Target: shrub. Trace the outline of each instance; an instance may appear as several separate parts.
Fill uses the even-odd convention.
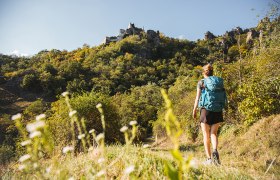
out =
[[[22,81],[21,86],[22,88],[27,89],[31,91],[36,92],[40,90],[41,88],[39,84],[40,84],[40,81],[37,75],[35,74],[28,74],[26,75],[25,75]]]
[[[152,133],[152,124],[157,118],[157,110],[161,107],[162,103],[162,98],[160,94],[160,90],[158,86],[151,84],[147,84],[149,85],[139,87],[135,87],[131,89],[131,93],[122,94],[117,95],[113,98],[114,103],[118,106],[118,113],[121,118],[121,124],[123,125],[127,124],[131,121],[137,121],[139,126],[138,136],[141,140],[145,138]]]
[[[77,111],[78,118],[84,118],[86,127],[88,131],[92,129],[96,129],[97,133],[101,133],[103,129],[102,128],[101,119],[100,114],[96,108],[96,104],[101,103],[104,110],[106,125],[106,140],[111,142],[119,140],[120,131],[119,130],[121,126],[120,125],[119,117],[117,113],[116,107],[110,102],[109,96],[99,93],[92,92],[90,93],[86,93],[79,95],[74,96],[76,97],[71,98],[70,103],[73,109]],[[62,146],[67,144],[71,139],[71,130],[69,114],[69,109],[68,109],[64,99],[60,99],[52,104],[51,112],[52,114],[48,121],[52,132],[55,138],[55,143]]]
[[[14,158],[14,150],[13,146],[7,145],[1,145],[0,150],[0,164],[2,164],[2,165],[9,162],[12,158],[13,156]]]
[[[41,114],[47,109],[46,104],[42,99],[37,99],[37,100],[31,103],[24,111],[24,115],[28,115],[26,116],[31,117]]]
[[[77,79],[72,80],[74,81],[68,81],[66,89],[68,90],[66,91],[73,92],[82,92],[83,90],[87,90],[89,89],[87,84],[85,80]]]
[[[239,110],[245,117],[245,124],[249,125],[253,123],[262,117],[278,113],[280,112],[280,102],[279,100],[280,96],[280,92],[279,83],[280,79],[278,78],[271,78],[267,79],[255,78],[249,83],[244,84],[239,90],[240,95],[244,98],[243,99],[239,104]]]

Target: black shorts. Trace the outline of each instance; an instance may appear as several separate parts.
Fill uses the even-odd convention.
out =
[[[218,123],[223,122],[223,112],[215,112],[209,111],[204,108],[203,107],[200,111],[200,121],[201,123],[205,123],[209,125],[212,125]]]

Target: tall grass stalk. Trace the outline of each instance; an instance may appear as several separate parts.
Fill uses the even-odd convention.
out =
[[[182,180],[183,178],[183,174],[189,172],[190,162],[192,158],[190,155],[186,160],[183,156],[179,149],[180,144],[179,142],[179,138],[183,132],[180,124],[173,112],[172,105],[172,104],[165,90],[163,89],[162,88],[161,92],[165,102],[166,111],[165,116],[165,125],[167,134],[173,144],[173,148],[171,151],[171,153],[176,163],[177,167],[174,167],[171,163],[166,161],[165,166],[165,171],[167,175],[170,179]]]

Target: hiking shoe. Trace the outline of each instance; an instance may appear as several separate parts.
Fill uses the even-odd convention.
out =
[[[204,162],[202,163],[205,165],[211,165],[213,162],[211,158],[209,158]]]
[[[213,161],[215,165],[220,165],[221,163],[220,164],[219,154],[217,150],[214,150],[212,154]]]

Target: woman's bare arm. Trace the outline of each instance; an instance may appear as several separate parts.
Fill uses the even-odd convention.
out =
[[[193,117],[196,118],[196,112],[198,105],[199,100],[201,95],[201,90],[198,86],[197,91],[196,98],[194,104],[193,113]]]

